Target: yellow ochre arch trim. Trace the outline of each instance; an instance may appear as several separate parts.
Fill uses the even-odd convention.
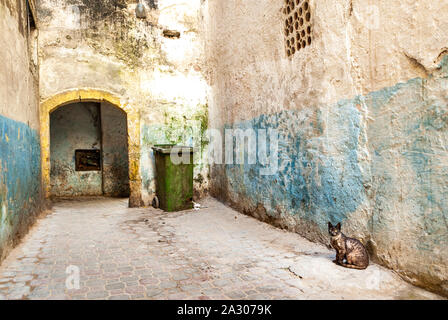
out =
[[[126,103],[115,94],[103,90],[93,89],[75,89],[59,93],[44,101],[40,105],[41,146],[42,170],[42,179],[46,198],[50,197],[50,113],[59,107],[70,103],[94,101],[99,102],[108,102],[123,110],[127,114],[129,161],[129,171],[130,193],[129,206],[134,207],[141,206],[141,187],[140,164],[140,117],[136,107]]]

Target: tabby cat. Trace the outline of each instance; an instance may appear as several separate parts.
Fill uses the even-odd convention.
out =
[[[369,264],[369,256],[367,251],[363,244],[359,240],[352,238],[346,237],[341,231],[341,225],[339,222],[335,227],[328,221],[328,227],[331,238],[331,245],[336,251],[336,258],[333,262],[344,267],[355,269],[366,269]]]

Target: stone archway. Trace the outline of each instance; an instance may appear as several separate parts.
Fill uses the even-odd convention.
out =
[[[115,94],[105,91],[94,89],[78,89],[61,92],[57,94],[41,103],[40,108],[40,124],[42,171],[42,179],[46,198],[50,197],[50,113],[61,106],[76,102],[107,102],[123,110],[127,115],[128,137],[129,159],[129,178],[130,190],[129,207],[137,207],[142,205],[141,194],[140,157],[140,117],[136,108],[125,103]]]

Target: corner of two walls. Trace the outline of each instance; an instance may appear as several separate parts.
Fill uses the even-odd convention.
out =
[[[41,179],[41,159],[39,129],[39,100],[38,83],[39,75],[38,68],[33,58],[33,52],[35,36],[27,30],[27,13],[24,1],[5,0],[0,2],[0,27],[2,31],[0,35],[0,62],[0,92],[2,99],[0,103],[0,261],[4,259],[8,253],[26,233],[35,220],[47,207],[43,194]]]
[[[411,3],[378,1],[373,5],[370,1],[308,1],[312,13],[313,43],[289,57],[285,54],[283,1],[230,1],[209,3],[209,18],[206,43],[208,48],[209,80],[213,93],[210,102],[210,125],[217,129],[276,129],[279,133],[278,156],[278,171],[271,175],[260,175],[261,164],[214,165],[210,171],[212,195],[229,203],[240,211],[300,234],[311,240],[328,244],[327,221],[342,222],[344,232],[363,241],[376,261],[396,271],[407,281],[448,296],[448,227],[446,181],[448,177],[446,145],[448,141],[447,129],[448,91],[446,44],[448,40],[446,33],[437,32],[448,27],[436,16],[448,11],[447,4],[423,0]]]

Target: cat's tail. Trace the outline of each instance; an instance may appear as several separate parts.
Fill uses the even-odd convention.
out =
[[[353,265],[344,263],[340,264],[344,267],[353,269],[362,270],[366,269],[368,267],[366,266],[361,266]]]

